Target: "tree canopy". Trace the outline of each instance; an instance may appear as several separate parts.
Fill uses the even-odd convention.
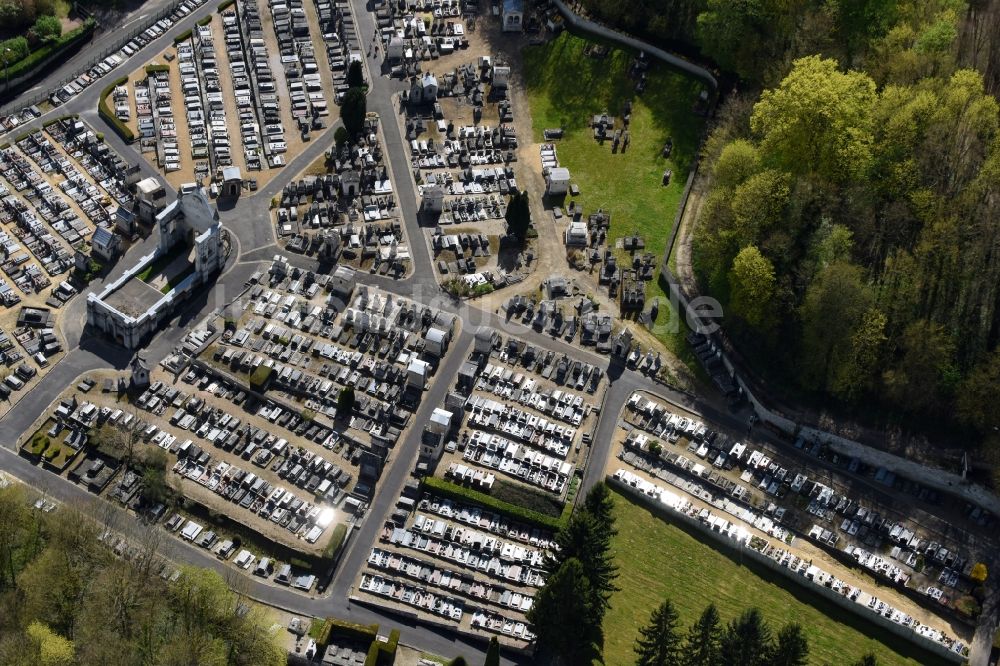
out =
[[[347,90],[342,100],[340,112],[342,121],[345,128],[352,137],[356,137],[360,135],[363,130],[365,119],[367,112],[367,97],[363,88],[359,87],[352,87]]]

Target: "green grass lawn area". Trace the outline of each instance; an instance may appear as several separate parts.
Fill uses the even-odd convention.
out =
[[[709,602],[715,602],[725,623],[751,605],[759,608],[775,632],[785,623],[795,621],[802,625],[809,640],[810,664],[846,666],[870,651],[876,653],[880,666],[937,663],[932,656],[838,608],[791,582],[781,580],[762,570],[756,573],[677,526],[668,522],[616,492],[615,499],[618,534],[613,543],[614,557],[621,571],[617,583],[621,590],[614,594],[604,623],[606,664],[634,663],[633,645],[639,628],[647,623],[651,612],[665,598],[669,596],[680,614],[681,625],[685,631]]]
[[[561,166],[569,168],[573,182],[580,186],[581,195],[575,199],[587,215],[601,208],[611,213],[610,247],[621,237],[638,234],[645,240],[647,251],[663,256],[684,187],[696,153],[704,119],[691,112],[702,84],[655,62],[649,69],[645,92],[639,97],[634,92],[635,82],[627,74],[633,53],[612,47],[603,59],[594,58],[583,52],[589,41],[565,32],[547,45],[526,48],[524,56],[524,73],[532,116],[534,141],[543,142],[543,129],[561,127],[565,130],[564,138],[554,142]],[[601,145],[594,139],[590,123],[593,115],[606,112],[617,117],[619,128],[625,101],[633,100],[629,149],[612,155],[610,140]],[[647,302],[658,296],[660,300],[657,337],[669,350],[680,356],[686,348],[684,326],[674,334],[664,325],[677,314],[667,307],[669,300],[656,279],[647,286]],[[661,158],[661,150],[668,137],[674,139],[671,158]],[[673,170],[670,186],[660,185],[664,170]]]

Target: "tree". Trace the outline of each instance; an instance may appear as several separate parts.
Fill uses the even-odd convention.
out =
[[[884,374],[883,380],[892,399],[902,409],[916,413],[930,409],[936,413],[940,413],[947,392],[953,389],[958,376],[953,357],[955,348],[954,340],[944,327],[936,323],[921,319],[910,324],[903,333],[900,342],[901,357]]]
[[[836,376],[848,359],[851,351],[852,338],[872,299],[869,291],[863,282],[861,269],[851,264],[839,262],[827,267],[808,288],[800,313],[803,325],[802,346],[803,383],[808,387],[826,390],[832,387]]]
[[[772,655],[769,663],[774,666],[805,666],[808,662],[808,643],[800,625],[796,623],[789,623],[782,627],[778,634]]]
[[[870,387],[873,378],[878,368],[883,346],[886,340],[885,331],[887,317],[877,308],[871,307],[863,314],[860,322],[851,337],[851,345],[846,361],[837,371],[831,389],[834,394],[846,400],[855,400],[866,389]]]
[[[467,666],[467,661],[464,657],[460,655],[451,660],[449,666]]]
[[[690,628],[686,637],[683,652],[685,656],[684,662],[685,666],[718,666],[721,662],[720,629],[721,623],[718,612],[714,604],[709,604],[698,619]]]
[[[609,548],[612,538],[618,533],[614,525],[614,505],[611,493],[606,483],[602,481],[593,486],[584,499],[582,507],[594,520],[595,529],[598,535]]]
[[[617,577],[617,567],[612,561],[610,553],[610,542],[604,527],[588,511],[576,511],[566,526],[557,533],[555,540],[557,548],[547,555],[543,566],[548,576],[554,575],[570,558],[576,560],[581,564],[584,575],[588,581],[589,603],[598,627],[610,605],[611,594],[618,589],[614,582]]]
[[[74,657],[74,649],[73,642],[55,633],[44,623],[34,621],[27,626],[27,635],[39,645],[39,666],[72,666]]]
[[[600,622],[592,604],[593,595],[588,578],[580,561],[575,558],[569,558],[564,561],[536,594],[534,603],[526,615],[537,637],[537,644],[545,657],[551,662],[572,666],[591,663],[592,658],[597,654],[600,641]]]
[[[755,145],[746,139],[737,139],[725,145],[713,167],[713,187],[719,187],[732,189],[740,185],[761,169],[761,162],[759,153]]]
[[[353,387],[348,386],[341,389],[338,395],[337,404],[337,410],[341,418],[346,418],[352,413],[355,405],[356,399]]]
[[[15,552],[23,558],[24,554],[20,552],[20,547],[26,539],[27,531],[31,517],[27,508],[27,499],[21,486],[17,484],[12,484],[5,488],[0,488],[0,590],[17,587],[18,571],[18,565],[15,559]]]
[[[794,17],[791,8],[797,5],[786,0],[743,0],[739,2],[728,0],[707,0],[706,9],[697,16],[697,39],[706,54],[713,58],[723,69],[737,73],[741,77],[759,81],[783,52],[791,38],[794,27]]]
[[[56,16],[44,15],[37,18],[31,30],[39,40],[43,42],[56,39],[62,34],[62,26],[61,22]]]
[[[367,112],[367,98],[364,90],[359,87],[354,87],[348,89],[343,98],[340,111],[342,121],[345,128],[352,137],[357,137],[362,133]]]
[[[764,91],[751,116],[751,128],[760,139],[760,149],[763,162],[777,165],[793,174],[817,173],[830,182],[841,182],[865,173],[870,163],[873,138],[873,123],[872,112],[877,98],[875,81],[861,72],[840,72],[836,60],[810,56],[795,61],[790,72],[777,88]]]
[[[349,134],[345,127],[339,127],[335,130],[334,135],[335,143],[338,150],[339,150],[348,142],[349,138]]]
[[[958,416],[961,422],[983,433],[989,432],[995,426],[1000,425],[1000,396],[996,389],[1000,384],[1000,349],[976,366],[960,384],[957,399]]]
[[[720,642],[721,664],[725,666],[769,666],[771,635],[770,629],[757,608],[750,608],[743,612],[740,616],[729,623],[724,631]]]
[[[741,250],[734,260],[729,276],[731,300],[730,305],[735,315],[754,327],[760,326],[765,319],[772,302],[775,286],[775,273],[773,264],[762,254],[756,246],[750,245]]]
[[[346,85],[350,88],[363,88],[365,85],[365,81],[363,67],[361,61],[355,60],[351,62],[348,68],[346,76]]]
[[[681,638],[677,629],[678,623],[678,614],[669,599],[662,601],[660,606],[653,611],[649,624],[644,627],[640,628],[640,636],[637,640],[634,649],[637,656],[636,666],[678,666],[682,663],[681,656]]]
[[[977,562],[973,567],[970,573],[970,578],[978,584],[982,585],[988,579],[988,569],[986,564],[982,562]]]
[[[170,488],[166,478],[168,459],[165,451],[156,446],[145,451],[141,457],[142,481],[142,498],[150,504],[164,502],[169,498]]]
[[[791,180],[789,174],[773,169],[768,169],[752,175],[735,189],[729,203],[732,211],[732,227],[738,242],[742,245],[752,244],[761,238],[763,232],[783,222],[791,191]]]
[[[500,648],[499,643],[496,637],[492,636],[490,639],[485,659],[484,666],[500,666]]]
[[[519,191],[515,190],[510,196],[505,214],[505,218],[508,233],[517,237],[519,241],[523,243],[527,237],[528,231],[531,225],[531,216],[528,195],[527,191]]]

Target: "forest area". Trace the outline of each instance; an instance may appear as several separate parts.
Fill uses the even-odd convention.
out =
[[[784,398],[818,404],[874,427],[900,427],[975,450],[978,462],[1000,469],[1000,444],[997,388],[1000,384],[1000,112],[1000,3],[996,0],[672,0],[582,1],[591,15],[665,42],[682,42],[738,81],[724,98],[703,148],[702,168],[709,186],[693,235],[692,264],[701,289],[723,303],[725,331],[752,369]]]
[[[98,508],[96,521],[70,505],[60,505],[50,512],[38,509],[30,492],[16,483],[0,489],[0,663],[11,666],[162,665],[275,666],[286,663],[286,651],[276,643],[265,616],[213,569],[182,568],[176,580],[161,576],[161,570],[174,571],[158,553],[159,538],[167,538],[160,529],[151,526],[125,548],[112,548],[113,537],[98,538],[115,532],[116,514],[109,504],[106,512]]]

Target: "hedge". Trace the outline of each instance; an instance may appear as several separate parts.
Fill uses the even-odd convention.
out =
[[[513,519],[557,531],[567,522],[571,511],[571,505],[567,504],[560,518],[555,518],[506,502],[497,499],[491,496],[467,487],[461,486],[446,480],[433,477],[425,477],[422,482],[422,488],[449,499],[477,504]]]
[[[212,17],[213,16],[209,15],[200,20],[196,22],[198,26],[206,26],[210,24],[212,20]]]
[[[136,138],[132,131],[111,111],[107,104],[107,98],[113,91],[115,87],[128,83],[128,76],[117,79],[102,90],[98,106],[99,114],[104,120],[110,124],[115,131],[122,139],[128,143],[134,142]]]
[[[235,4],[236,0],[226,0],[220,4],[217,9],[218,14],[222,12]]]
[[[76,114],[71,114],[67,115],[64,115],[48,121],[43,124],[43,129],[46,129],[55,124],[63,121],[69,119],[78,119],[80,115]]]
[[[344,621],[336,618],[328,617],[324,621],[320,630],[314,634],[310,631],[317,644],[325,648],[329,644],[331,634],[346,636],[353,639],[373,641],[377,638],[379,624],[365,625]]]
[[[376,639],[371,644],[363,666],[391,666],[394,662],[399,640],[400,633],[397,629],[393,629],[390,633],[388,640],[384,643]]]
[[[146,66],[145,66],[144,70],[147,75],[150,75],[162,72],[169,72],[169,65],[165,64],[151,64]]]
[[[185,41],[191,38],[193,33],[193,29],[189,29],[174,37],[173,41],[175,45]]]
[[[92,33],[97,25],[93,19],[88,19],[83,25],[46,44],[15,63],[11,64],[6,74],[7,78],[16,78],[30,71],[58,51],[77,41],[81,41]]]
[[[341,523],[336,525],[332,534],[330,541],[323,552],[323,558],[331,560],[335,559],[339,554],[343,546],[348,529],[346,524]]]

